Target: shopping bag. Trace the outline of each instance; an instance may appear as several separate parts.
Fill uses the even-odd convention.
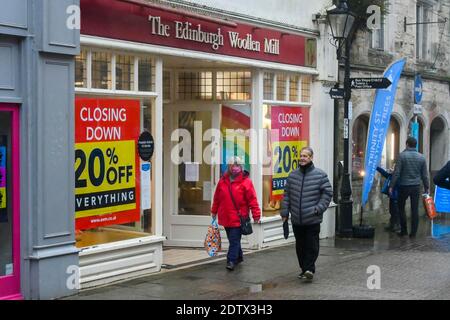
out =
[[[208,230],[205,238],[204,245],[205,248],[208,255],[212,257],[217,255],[221,250],[221,237],[219,228],[217,223],[217,219],[213,218],[211,223],[208,227]]]
[[[428,194],[423,194],[423,204],[426,211],[426,213],[429,219],[434,219],[437,215],[437,214],[434,201],[432,197]]]

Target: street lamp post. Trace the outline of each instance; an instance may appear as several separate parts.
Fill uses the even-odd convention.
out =
[[[352,210],[353,202],[351,197],[352,193],[350,181],[349,164],[349,102],[351,97],[350,76],[350,53],[353,24],[355,20],[355,15],[349,11],[346,0],[341,0],[336,8],[327,11],[327,17],[332,33],[333,38],[337,45],[337,53],[338,59],[343,59],[345,64],[344,87],[344,171],[342,179],[339,221],[339,227],[338,232],[340,236],[348,237],[353,235]],[[342,47],[345,46],[345,53],[342,55]]]

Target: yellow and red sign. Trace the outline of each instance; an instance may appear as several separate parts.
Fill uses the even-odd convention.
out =
[[[77,98],[75,109],[75,202],[76,229],[89,229],[101,226],[121,224],[139,221],[140,217],[140,197],[139,158],[136,147],[140,131],[140,100],[91,99]]]
[[[302,107],[271,106],[271,127],[272,157],[272,188],[271,199],[278,200],[282,198],[287,179],[290,173],[298,168],[299,164],[300,154],[301,149],[308,145],[309,137],[309,108]]]

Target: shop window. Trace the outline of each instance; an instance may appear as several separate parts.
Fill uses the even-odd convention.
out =
[[[80,248],[149,236],[154,234],[155,218],[152,211],[154,200],[152,193],[155,187],[152,177],[154,176],[154,156],[148,163],[139,159],[137,154],[132,157],[134,146],[130,146],[129,136],[124,137],[107,146],[108,141],[80,141],[80,136],[76,135],[76,159],[75,163],[76,179],[76,215],[76,246]],[[121,135],[133,135],[136,141],[140,132],[146,130],[152,133],[153,128],[152,123],[153,99],[141,99],[140,104],[131,106],[126,104],[120,106],[126,109],[127,115],[123,117]],[[131,173],[131,179],[127,176],[120,178],[115,172],[126,166],[132,166]],[[82,208],[93,198],[98,199],[96,203],[97,207],[91,202],[92,209]],[[130,190],[134,190],[136,196],[125,198],[123,197]],[[100,169],[94,168],[103,162],[104,167],[104,179]],[[80,196],[88,194],[87,200],[79,202]],[[98,184],[91,185],[91,179],[97,180]],[[109,108],[113,108],[116,103],[110,102]],[[82,165],[84,157],[79,154],[86,156],[85,166]],[[126,201],[120,207],[118,201]],[[86,160],[91,158],[95,160],[92,163]],[[150,170],[144,169],[143,165],[147,165]],[[106,100],[100,105],[107,106]],[[89,103],[83,105],[90,109]],[[112,116],[115,113],[104,113]],[[97,104],[92,104],[93,109]],[[108,197],[103,195],[108,193]],[[106,205],[101,206],[101,202]]]
[[[289,101],[294,102],[295,102],[299,101],[298,92],[299,76],[290,76],[289,81]]]
[[[144,92],[149,92],[153,91],[154,86],[155,72],[155,67],[153,63],[153,59],[149,58],[141,58],[139,59],[138,68],[138,87],[139,91]]]
[[[184,100],[212,100],[212,72],[180,72],[178,75],[178,93],[179,99]]]
[[[116,75],[116,90],[121,90],[134,91],[134,57],[132,56],[116,55],[116,70],[115,68]]]
[[[92,52],[92,88],[99,89],[111,89],[111,54],[106,52]]]
[[[309,108],[296,106],[273,106],[265,104],[263,108],[263,190],[262,208],[264,217],[273,216],[279,216],[286,180],[290,173],[298,168],[299,162],[299,157],[301,149],[309,144]]]
[[[311,76],[302,76],[301,85],[301,102],[308,103],[312,102],[311,101]]]
[[[171,100],[171,72],[169,71],[164,71],[163,74],[163,100],[167,101],[170,100]]]
[[[216,73],[216,91],[217,93],[216,98],[219,100],[251,100],[251,72],[245,71],[234,72],[226,71],[221,71]]]
[[[264,100],[274,100],[274,87],[273,89],[274,81],[274,74],[272,73],[264,73]]]
[[[369,119],[367,115],[362,115],[356,119],[353,126],[352,139],[352,179],[362,179],[364,173],[363,170],[364,166],[366,145],[368,130]]]
[[[278,74],[277,77],[277,92],[276,90],[277,99],[275,100],[282,101],[287,101],[286,96],[286,79],[287,79],[286,75],[282,74]]]
[[[14,260],[13,255],[13,225],[12,180],[12,170],[11,166],[12,162],[12,153],[13,149],[11,145],[12,139],[12,117],[10,112],[6,112],[0,111],[0,241],[0,278],[4,276],[11,276],[13,273]]]
[[[87,50],[81,50],[80,54],[75,58],[75,87],[84,88],[88,87],[87,86]]]

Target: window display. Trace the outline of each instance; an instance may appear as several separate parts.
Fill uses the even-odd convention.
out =
[[[75,172],[75,212],[77,246],[81,247],[145,236],[151,234],[151,174],[150,170],[151,164],[139,158],[137,144],[141,131],[145,129],[151,132],[151,106],[150,101],[142,101],[138,99],[111,99],[77,98],[75,110],[76,119]],[[145,194],[140,193],[144,186]]]
[[[264,116],[263,128],[267,131],[266,137],[267,141],[265,145],[264,155],[271,160],[269,165],[265,164],[263,172],[263,212],[264,216],[273,216],[278,215],[282,199],[287,178],[290,173],[298,168],[299,162],[300,150],[309,144],[309,107],[297,107],[277,106],[263,105]]]

